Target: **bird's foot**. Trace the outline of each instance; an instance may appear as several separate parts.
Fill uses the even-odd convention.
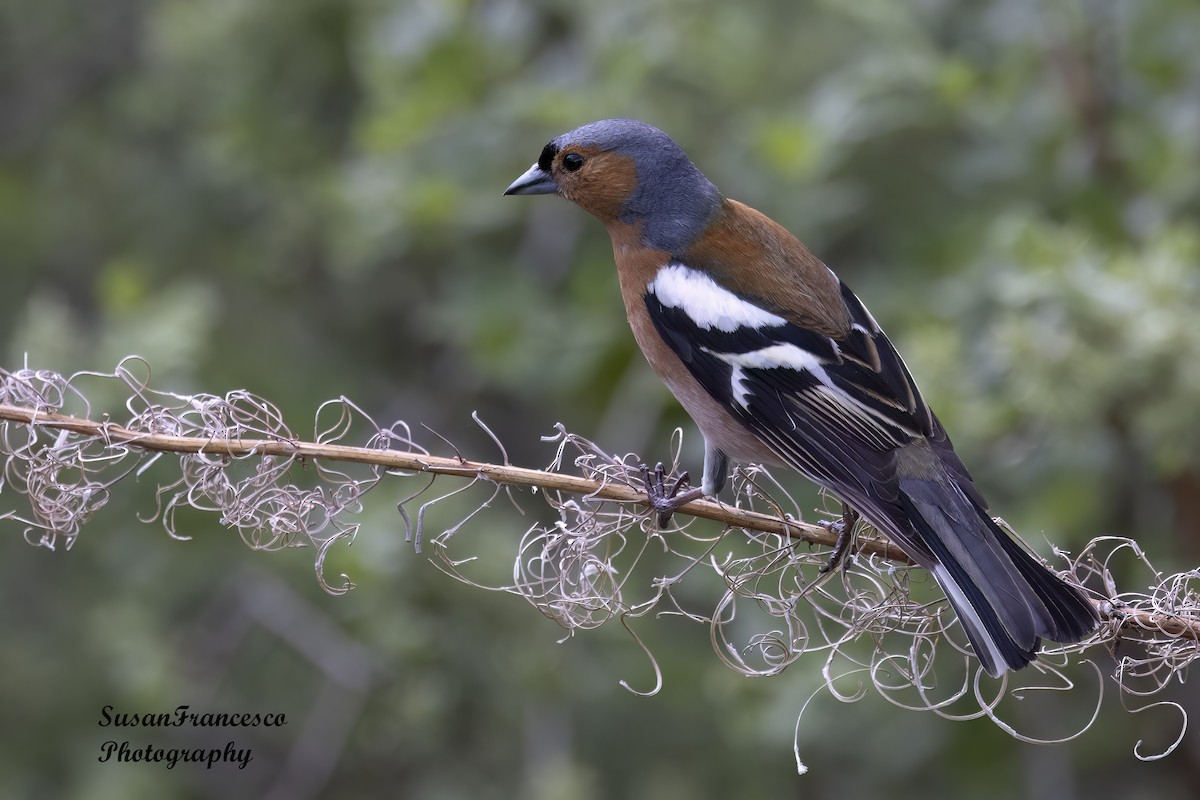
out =
[[[860,518],[859,514],[848,506],[844,506],[842,516],[839,521],[822,521],[817,524],[837,534],[837,539],[829,558],[828,562],[819,569],[819,573],[824,574],[829,572],[843,564],[853,542],[855,525]]]
[[[702,488],[690,488],[690,477],[686,471],[682,472],[668,488],[663,463],[657,463],[652,475],[647,465],[642,464],[640,468],[645,489],[651,507],[657,514],[658,527],[662,529],[668,526],[673,515],[680,507],[704,496]]]

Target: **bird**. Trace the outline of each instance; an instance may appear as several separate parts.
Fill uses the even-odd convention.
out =
[[[860,299],[788,230],[752,207],[724,196],[667,133],[643,121],[605,118],[553,137],[530,167],[506,188],[504,195],[557,194],[597,218],[610,234],[622,297],[633,334],[650,365],[699,428],[705,443],[701,485],[683,492],[680,480],[669,490],[647,476],[648,496],[663,518],[698,496],[716,498],[726,482],[730,461],[790,467],[843,501],[849,523],[856,512],[932,575],[953,608],[983,669],[994,678],[1034,662],[1043,639],[1063,643],[1082,642],[1099,626],[1098,612],[1083,590],[1050,571],[992,518],[988,505],[893,344]]]

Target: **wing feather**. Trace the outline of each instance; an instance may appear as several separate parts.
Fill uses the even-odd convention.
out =
[[[689,308],[686,298],[665,291],[666,303],[652,282],[645,297],[649,314],[658,332],[709,393],[757,431],[760,421],[784,432],[799,430],[795,417],[812,417],[811,423],[826,427],[835,441],[840,439],[848,450],[863,448],[885,454],[914,440],[941,432],[900,356],[869,313],[843,283],[842,288],[854,324],[841,340],[799,326],[774,315],[737,314],[735,303],[752,304],[729,293],[721,307],[734,310],[723,317],[745,319],[747,324],[715,326],[710,318]],[[714,284],[706,288],[710,293],[725,292]],[[674,263],[668,269],[687,269]]]
[[[686,274],[689,289],[709,293],[694,297],[702,312],[689,307],[690,296],[678,291],[660,293],[652,282],[644,299],[655,328],[710,395],[729,410],[779,456],[815,482],[835,491],[853,505],[870,507],[896,502],[896,451],[919,438],[930,439],[935,449],[950,456],[950,471],[965,478],[969,493],[975,489],[898,353],[862,303],[842,283],[841,290],[853,323],[846,334],[838,339],[797,325],[776,315],[755,315],[751,301],[700,281],[684,264],[669,265],[674,275]],[[925,551],[905,530],[888,531],[902,545]],[[721,308],[720,324],[708,309]]]

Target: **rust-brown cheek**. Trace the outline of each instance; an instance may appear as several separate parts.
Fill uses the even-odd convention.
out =
[[[557,176],[562,196],[575,203],[607,225],[617,221],[624,206],[637,187],[637,175],[635,165],[631,158],[613,153],[586,149],[576,149],[586,159],[584,168],[575,173],[563,173]]]

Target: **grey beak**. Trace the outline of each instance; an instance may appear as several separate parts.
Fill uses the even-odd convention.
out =
[[[556,192],[558,187],[551,174],[534,163],[529,169],[509,185],[503,195],[526,195],[547,194]]]

